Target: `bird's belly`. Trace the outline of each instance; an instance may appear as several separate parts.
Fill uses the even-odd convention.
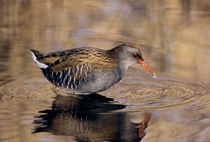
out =
[[[87,94],[92,93],[103,91],[109,88],[113,85],[120,81],[122,79],[123,75],[123,73],[118,69],[105,69],[101,70],[97,70],[90,73],[87,78],[86,82],[79,87],[76,91],[79,93]]]
[[[46,78],[52,83],[57,86],[62,87],[69,89],[69,93],[78,94],[87,94],[94,93],[106,90],[107,89],[113,85],[121,80],[124,75],[124,72],[120,69],[119,68],[113,69],[103,69],[95,70],[91,72],[89,72],[85,78],[82,78],[78,80],[72,81],[75,79],[73,79],[69,76],[68,75],[66,71],[61,71],[63,72],[59,74],[54,72],[49,68],[45,69],[42,69],[42,71]]]

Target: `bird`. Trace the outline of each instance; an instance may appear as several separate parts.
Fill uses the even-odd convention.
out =
[[[69,93],[78,94],[91,94],[103,91],[109,88],[121,80],[124,76],[130,66],[134,64],[138,63],[145,67],[149,71],[153,74],[153,77],[156,77],[156,75],[151,68],[146,62],[143,58],[140,49],[132,45],[126,44],[120,44],[111,49],[107,50],[91,47],[80,47],[67,50],[58,51],[45,54],[33,49],[30,49],[34,61],[38,66],[41,70],[44,76],[53,84],[58,87],[60,87],[68,90]]]

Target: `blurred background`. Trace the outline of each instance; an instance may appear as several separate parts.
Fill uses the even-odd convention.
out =
[[[208,135],[210,122],[209,116],[210,108],[209,102],[210,68],[210,1],[206,0],[105,0],[6,0],[0,0],[0,98],[1,102],[0,106],[1,110],[0,115],[0,141],[41,141],[50,140],[48,134],[43,134],[35,136],[30,133],[34,125],[32,121],[37,112],[44,109],[52,104],[52,91],[48,88],[53,87],[44,78],[35,64],[32,60],[28,49],[33,48],[46,53],[58,50],[89,46],[104,49],[110,49],[121,43],[129,43],[134,45],[141,49],[144,57],[159,77],[154,81],[150,74],[143,68],[137,65],[129,70],[126,78],[120,83],[113,88],[101,94],[116,99],[119,103],[130,106],[126,110],[138,111],[140,114],[131,116],[139,117],[145,111],[154,112],[149,131],[151,135],[146,135],[145,141],[164,141],[172,137],[177,140],[181,139],[185,141],[198,140],[210,140]],[[63,137],[53,138],[51,140],[69,140],[69,138]],[[162,107],[175,106],[174,110],[168,109],[158,110]],[[201,119],[206,119],[201,122],[196,121]],[[195,112],[187,115],[188,112]],[[169,126],[171,131],[167,131]],[[159,138],[156,136],[162,134]],[[180,123],[180,127],[176,128]]]
[[[49,0],[45,1],[39,0],[0,0],[0,11],[1,16],[0,25],[0,48],[2,56],[9,56],[8,64],[12,64],[9,70],[19,73],[24,72],[31,65],[30,54],[28,54],[28,48],[34,48],[46,52],[84,46],[91,46],[105,49],[109,49],[120,43],[132,43],[142,49],[145,57],[148,61],[158,73],[164,73],[192,80],[210,83],[210,67],[209,63],[210,59],[210,44],[209,40],[210,36],[210,2],[205,0],[176,0],[172,1],[160,0],[132,0],[128,1],[124,0],[103,0],[99,1],[91,0],[86,1],[70,0]]]

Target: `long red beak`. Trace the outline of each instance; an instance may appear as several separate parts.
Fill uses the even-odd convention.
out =
[[[149,71],[153,74],[153,78],[157,78],[156,77],[155,71],[154,73],[153,71],[149,65],[144,61],[140,60],[138,60],[139,64],[141,64],[143,66]]]

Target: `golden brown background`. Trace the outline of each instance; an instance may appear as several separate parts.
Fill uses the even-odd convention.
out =
[[[84,46],[91,46],[105,49],[109,49],[120,43],[132,43],[141,49],[145,58],[150,64],[156,72],[158,77],[155,81],[151,76],[143,67],[137,65],[130,68],[125,78],[119,84],[100,94],[113,98],[119,103],[129,105],[122,111],[135,111],[130,117],[135,120],[141,120],[143,112],[152,112],[152,117],[147,129],[147,133],[142,141],[154,142],[157,141],[210,141],[209,132],[210,134],[210,95],[209,91],[210,77],[210,1],[206,0],[0,0],[0,141],[19,142],[58,141],[73,141],[73,136],[59,135],[54,135],[46,132],[35,134],[31,133],[35,124],[32,123],[39,111],[51,106],[54,95],[50,89],[52,86],[41,74],[39,69],[33,62],[28,49],[33,48],[43,52],[47,52]]]

